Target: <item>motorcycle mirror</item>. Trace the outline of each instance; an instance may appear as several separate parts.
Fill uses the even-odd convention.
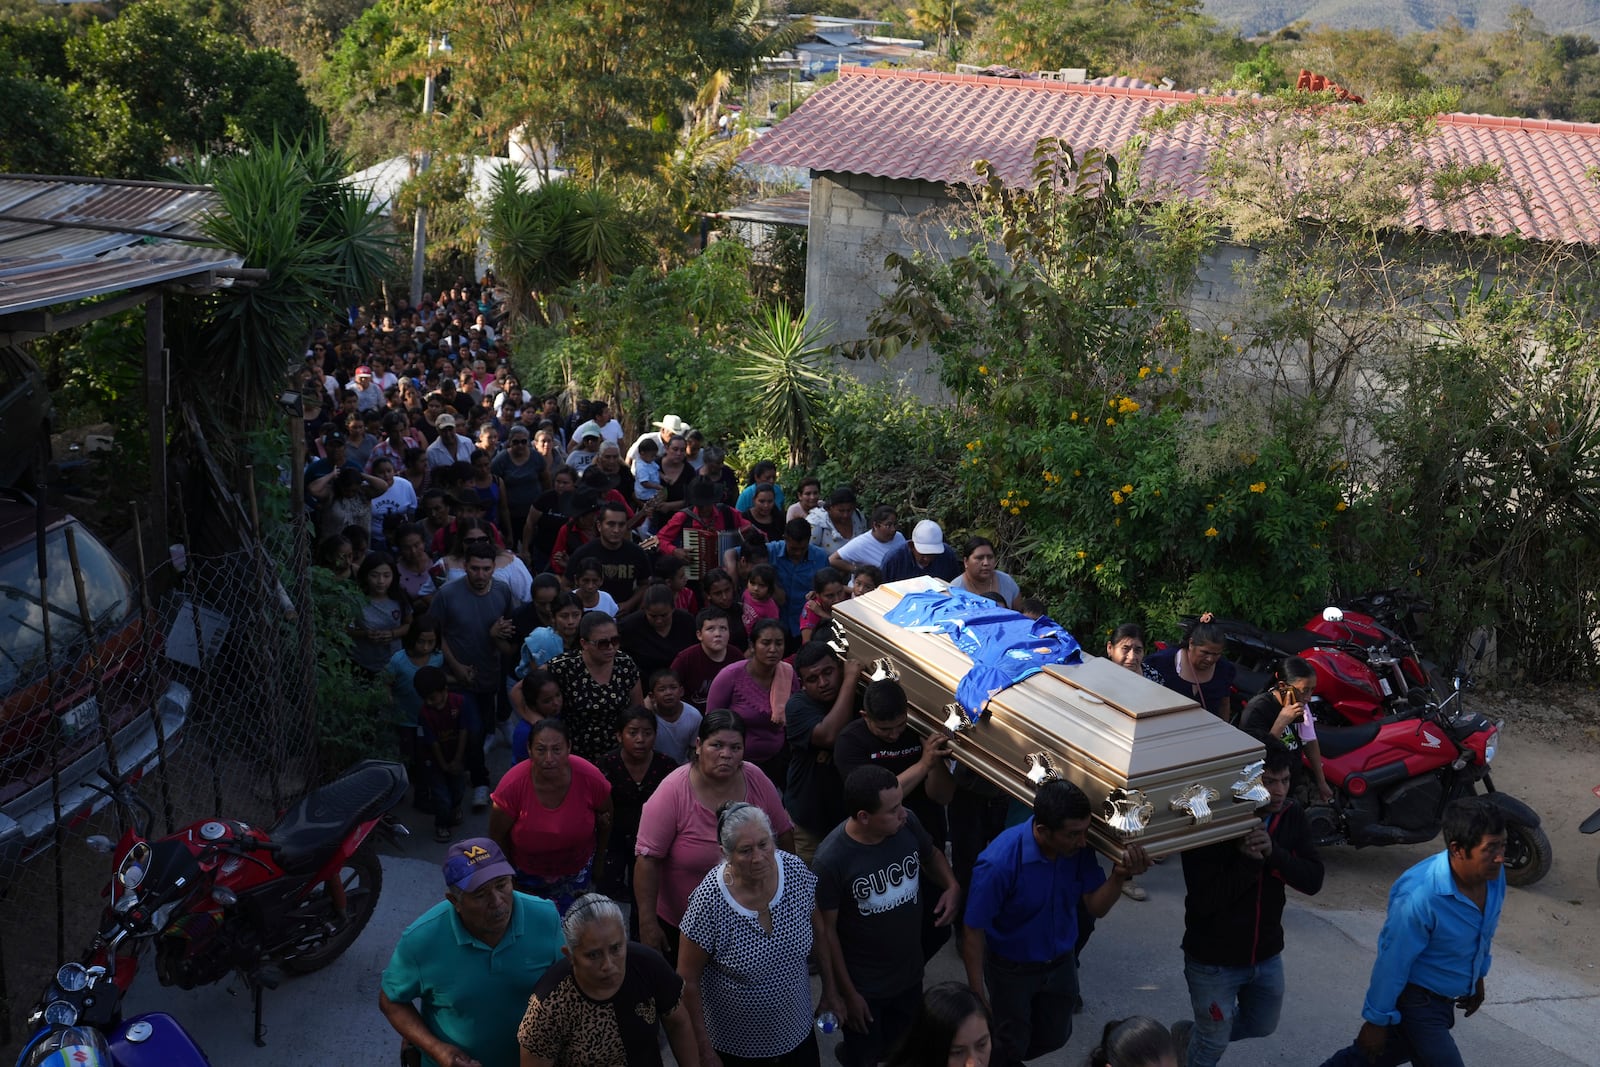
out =
[[[114,851],[114,842],[105,835],[96,834],[86,838],[84,844],[92,851],[98,854],[107,855]]]
[[[211,892],[212,899],[217,903],[226,907],[235,905],[237,902],[237,896],[230,888],[223,886],[214,886]]]
[[[1324,621],[1333,622],[1341,622],[1345,616],[1342,610],[1334,606],[1327,606],[1322,613],[1322,617]]]

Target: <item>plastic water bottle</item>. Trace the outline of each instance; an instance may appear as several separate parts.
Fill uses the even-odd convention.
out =
[[[820,1034],[833,1034],[839,1029],[839,1021],[836,1015],[830,1011],[826,1011],[817,1016],[816,1027]]]

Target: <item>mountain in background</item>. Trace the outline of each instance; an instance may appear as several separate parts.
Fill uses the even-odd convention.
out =
[[[1297,21],[1340,28],[1388,28],[1402,34],[1436,28],[1455,18],[1465,27],[1492,31],[1504,29],[1513,4],[1500,0],[1204,0],[1204,12],[1225,25],[1237,27],[1246,35],[1271,33]],[[1600,37],[1600,0],[1526,0],[1526,5],[1546,30],[1553,34],[1570,33]]]

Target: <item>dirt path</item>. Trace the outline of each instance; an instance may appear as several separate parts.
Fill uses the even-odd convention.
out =
[[[1600,884],[1597,880],[1600,834],[1584,836],[1577,827],[1600,803],[1590,790],[1600,782],[1600,696],[1592,690],[1564,687],[1560,690],[1526,694],[1514,699],[1485,695],[1472,697],[1472,707],[1506,721],[1492,775],[1497,788],[1526,802],[1539,813],[1553,846],[1554,863],[1549,875],[1531,888],[1510,890],[1494,947],[1497,959],[1510,952],[1532,963],[1560,970],[1592,986],[1600,987]],[[1312,907],[1384,911],[1390,885],[1409,866],[1442,847],[1437,841],[1424,845],[1362,849],[1334,848],[1323,851],[1329,872],[1324,893],[1307,901]]]

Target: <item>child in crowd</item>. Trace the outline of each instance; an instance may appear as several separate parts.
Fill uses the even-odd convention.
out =
[[[702,718],[701,711],[683,701],[684,687],[678,675],[671,669],[661,669],[650,675],[644,704],[656,717],[656,733],[655,749],[680,766],[687,761],[694,745]]]
[[[401,645],[401,637],[405,635],[410,622],[410,612],[403,600],[395,597],[395,568],[392,558],[381,552],[373,552],[366,556],[356,574],[357,581],[365,597],[360,618],[349,628],[354,644],[354,659],[358,667],[372,676],[382,674]]]
[[[639,443],[636,457],[632,468],[635,480],[635,494],[638,501],[642,504],[654,498],[662,488],[660,482],[660,467],[657,461],[660,446],[654,437],[645,437]]]
[[[401,757],[413,782],[417,784],[416,798],[418,809],[427,810],[426,790],[423,785],[416,744],[422,700],[415,687],[415,675],[425,667],[444,668],[444,660],[440,646],[438,625],[427,614],[414,617],[407,629],[400,650],[393,655],[385,669],[393,701],[392,720]]]
[[[1029,619],[1036,620],[1046,615],[1047,611],[1045,603],[1040,598],[1028,597],[1021,599],[1018,603],[1018,611]]]
[[[510,702],[516,716],[510,746],[513,765],[528,759],[528,744],[533,724],[545,718],[560,718],[563,707],[563,696],[559,685],[550,674],[542,669],[534,668],[510,691]]]
[[[813,577],[813,590],[806,600],[799,620],[801,644],[809,643],[818,629],[825,628],[832,622],[834,604],[850,596],[846,582],[846,576],[834,567],[821,567]]]
[[[672,555],[664,555],[658,560],[655,571],[657,577],[665,581],[674,594],[674,609],[685,611],[692,615],[697,613],[700,608],[699,594],[691,585],[688,575],[688,564]]]
[[[741,654],[748,645],[748,635],[742,620],[742,608],[736,604],[738,593],[734,578],[727,570],[718,567],[708,572],[703,579],[707,606],[718,607],[727,614],[729,623],[729,645]]]
[[[868,564],[857,567],[851,580],[851,596],[859,597],[874,590],[884,583],[884,576],[882,570],[877,566]]]
[[[460,822],[460,810],[465,788],[465,748],[473,729],[463,696],[449,692],[445,673],[440,667],[427,666],[417,671],[413,684],[422,702],[419,717],[418,738],[423,760],[423,777],[429,789],[435,820],[435,837],[438,842],[449,842],[453,827]]]
[[[777,571],[769,562],[752,566],[742,597],[743,608],[742,621],[747,632],[751,631],[756,623],[765,618],[780,619],[780,609],[775,597],[777,586]]]

